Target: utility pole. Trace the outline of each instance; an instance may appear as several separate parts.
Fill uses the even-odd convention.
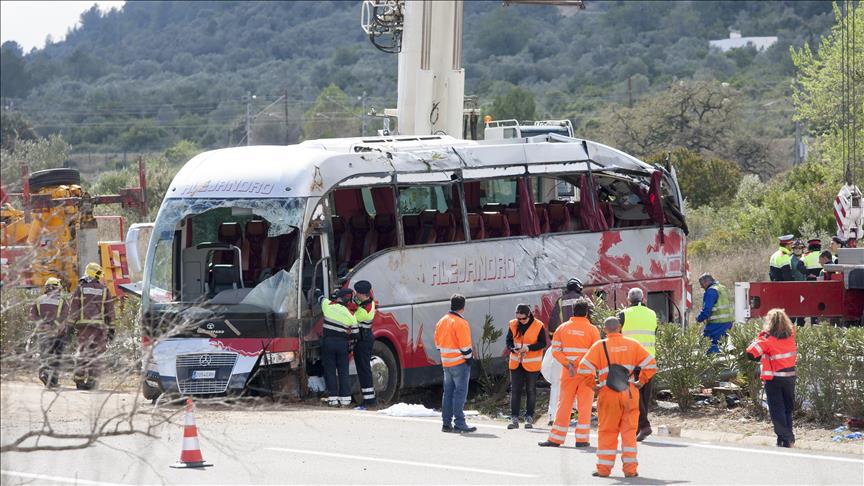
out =
[[[365,137],[367,129],[366,118],[367,109],[366,106],[366,95],[368,94],[364,90],[361,97],[362,108],[361,123],[361,136]]]
[[[251,92],[247,92],[247,95],[244,97],[246,102],[245,133],[246,131],[246,144],[247,146],[251,145],[251,104],[252,96]]]
[[[629,75],[627,81],[628,103],[628,107],[631,108],[633,107],[632,86],[632,79]]]
[[[286,136],[285,143],[287,146],[290,142],[290,127],[288,118],[289,116],[288,91],[287,86],[284,91],[284,108],[285,130],[285,134]]]

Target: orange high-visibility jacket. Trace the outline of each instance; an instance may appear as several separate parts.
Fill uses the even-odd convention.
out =
[[[463,363],[472,356],[472,343],[470,327],[468,321],[456,312],[451,311],[440,319],[436,325],[434,338],[436,347],[438,348],[441,354],[442,367],[450,367],[459,365]]]
[[[542,366],[543,352],[543,348],[538,350],[528,351],[524,354],[511,352],[509,356],[509,369],[514,370],[519,367],[520,362],[525,370],[531,372],[539,372]],[[509,326],[514,345],[532,345],[537,343],[540,333],[544,331],[544,324],[539,320],[535,318],[525,333],[521,335],[517,335],[518,320],[510,320]]]
[[[797,357],[797,346],[794,335],[781,339],[764,332],[760,332],[756,339],[748,346],[746,352],[755,359],[761,357],[761,380],[769,381],[776,377],[788,377],[796,375],[795,369]]]
[[[580,362],[578,373],[585,375],[593,375],[597,373],[600,386],[605,386],[609,368],[609,362],[606,358],[603,346],[605,341],[611,363],[623,366],[632,372],[637,366],[641,369],[639,379],[640,383],[645,383],[653,377],[657,370],[656,362],[653,356],[637,341],[631,338],[625,337],[620,333],[609,333],[606,339],[594,343]],[[635,378],[631,375],[630,380],[632,389]]]
[[[552,339],[552,349],[553,357],[565,368],[562,377],[568,376],[566,369],[571,362],[577,367],[584,354],[601,338],[598,329],[585,317],[574,316],[557,328]]]

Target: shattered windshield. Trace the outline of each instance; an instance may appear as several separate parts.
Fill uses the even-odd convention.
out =
[[[299,267],[300,229],[305,208],[305,199],[295,198],[267,199],[190,199],[166,199],[159,211],[147,253],[142,301],[145,312],[154,305],[179,303],[230,305],[239,311],[265,311],[297,315],[297,286]]]

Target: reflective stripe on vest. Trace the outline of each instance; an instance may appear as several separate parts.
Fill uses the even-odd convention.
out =
[[[372,301],[370,310],[367,311],[363,306],[358,306],[357,310],[356,310],[354,315],[360,328],[371,329],[373,321],[375,316],[376,310],[376,305],[374,301]]]
[[[529,351],[523,354],[519,353],[510,352],[509,359],[509,369],[514,370],[518,368],[520,363],[525,370],[531,372],[537,372],[541,370],[543,349]],[[523,335],[517,336],[518,321],[514,319],[510,321],[510,331],[513,338],[514,345],[532,345],[537,343],[539,335],[543,330],[543,323],[535,318],[532,323]]]
[[[712,308],[711,313],[707,320],[710,323],[725,323],[732,322],[733,318],[733,310],[731,300],[727,289],[721,284],[716,282],[708,288],[714,288],[718,293],[718,299]]]
[[[630,337],[640,342],[652,356],[655,354],[655,334],[657,326],[657,322],[656,313],[649,308],[640,304],[625,308],[622,312],[624,315],[624,325],[623,335]]]
[[[776,252],[772,254],[769,261],[769,265],[778,269],[783,267],[787,265],[791,265],[791,252],[784,247],[780,247]]]
[[[105,325],[105,305],[107,297],[107,288],[99,289],[87,287],[79,287],[80,292],[79,293],[79,319],[75,324],[79,324]],[[87,294],[94,295],[101,294],[100,315],[100,319],[84,319],[84,309],[85,305],[84,296],[85,292]]]
[[[808,270],[821,269],[822,265],[819,263],[819,259],[820,251],[813,251],[805,255],[804,255],[802,259],[805,265]]]
[[[59,297],[52,296],[45,299],[39,298],[36,302],[36,307],[37,315],[40,319],[44,317],[41,308],[41,304],[48,304],[57,305],[55,319],[51,322],[56,326],[60,327],[60,323],[56,320],[61,316],[64,303],[63,299]]]
[[[322,309],[324,320],[323,328],[348,335],[351,334],[356,326],[357,321],[348,308],[343,305],[331,301],[326,298],[322,300]]]

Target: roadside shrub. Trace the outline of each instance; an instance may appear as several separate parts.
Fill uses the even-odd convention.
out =
[[[864,416],[864,388],[861,383],[864,378],[864,328],[841,328],[828,325],[799,328],[796,338],[798,347],[797,368],[796,399],[807,414],[816,420],[825,423],[833,421],[838,413],[854,416]]]
[[[710,341],[701,334],[700,330],[696,325],[684,328],[674,324],[663,324],[658,326],[655,345],[658,368],[658,378],[670,391],[674,400],[681,409],[689,408],[693,402],[692,389],[702,385],[703,376],[713,374],[716,366],[716,355],[709,355],[705,352],[710,346]]]
[[[762,322],[758,320],[751,320],[745,323],[736,323],[729,331],[724,343],[720,346],[724,361],[735,373],[735,382],[749,398],[746,402],[752,411],[760,415],[765,414],[759,398],[762,387],[762,383],[758,369],[759,362],[749,359],[746,355],[746,348],[754,340],[762,326]]]

